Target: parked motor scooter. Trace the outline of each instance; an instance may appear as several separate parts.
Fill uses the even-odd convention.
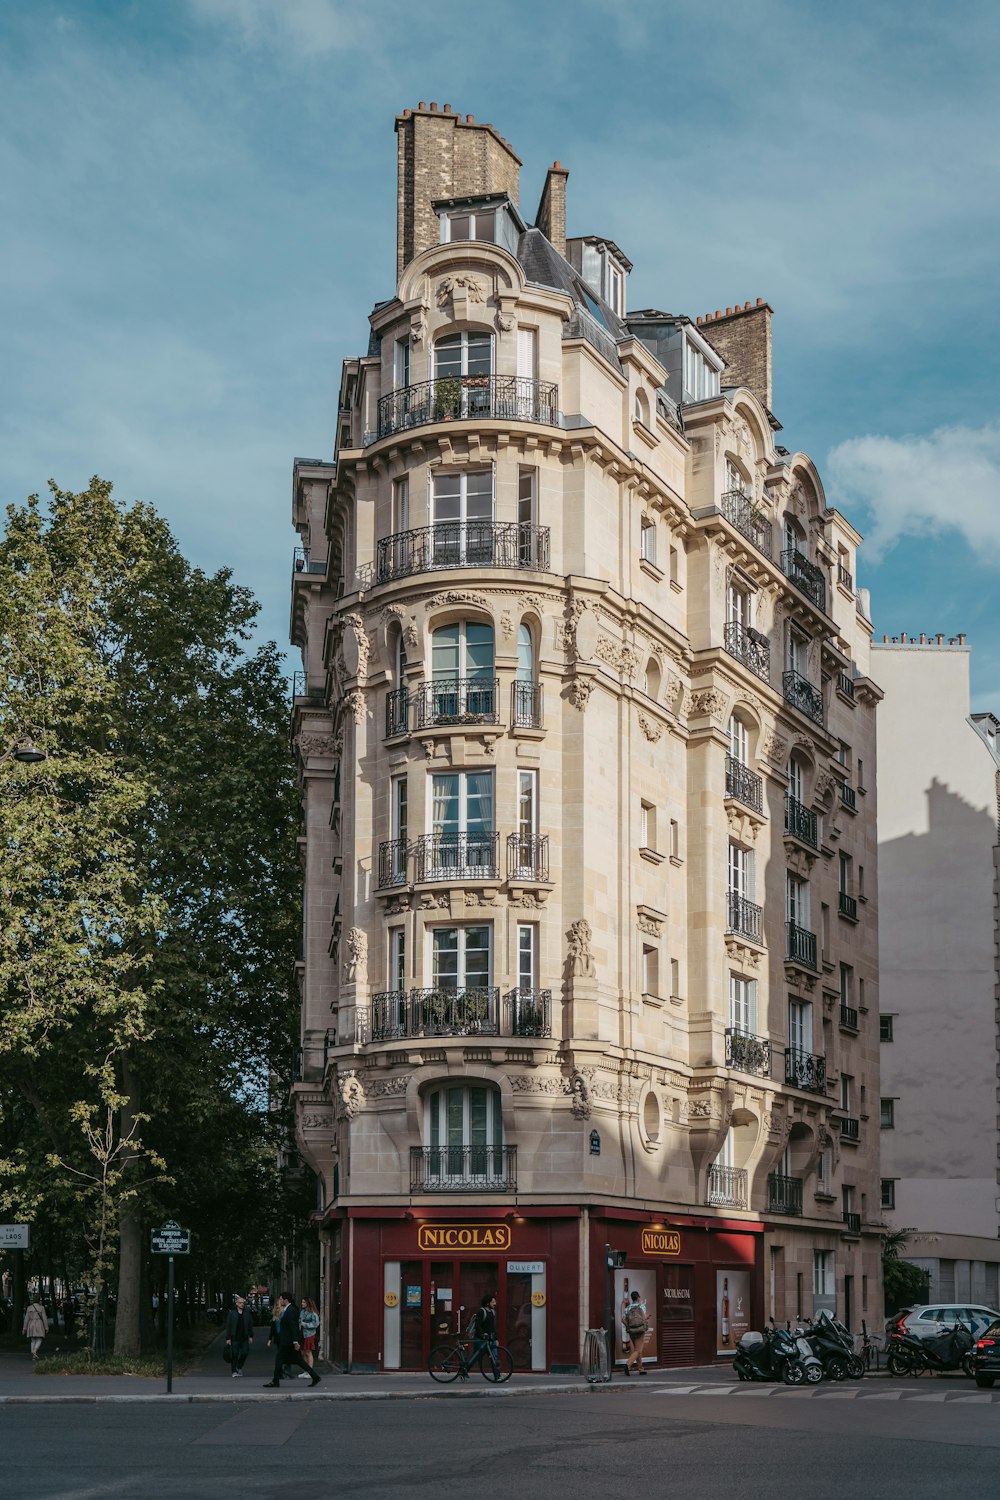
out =
[[[849,1378],[855,1379],[863,1376],[865,1368],[863,1359],[854,1353],[853,1338],[846,1326],[823,1310],[805,1331],[805,1335],[814,1353],[822,1362],[824,1374],[833,1381],[839,1382]]]
[[[811,1384],[819,1383],[823,1378],[825,1371],[822,1361],[817,1355],[808,1336],[808,1330],[797,1328],[794,1334],[799,1355],[804,1367],[806,1383]]]
[[[939,1335],[921,1339],[897,1331],[891,1337],[886,1366],[891,1374],[919,1376],[929,1370],[941,1373],[961,1370],[968,1376],[972,1377],[971,1357],[974,1341],[971,1331],[960,1322]]]
[[[805,1382],[806,1372],[794,1337],[789,1330],[772,1328],[763,1332],[751,1331],[743,1335],[739,1341],[733,1363],[733,1369],[739,1379],[745,1381],[765,1381],[780,1380],[789,1385],[799,1385]]]

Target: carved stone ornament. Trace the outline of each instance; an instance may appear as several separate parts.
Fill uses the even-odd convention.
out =
[[[837,783],[837,778],[829,771],[822,771],[817,778],[814,793],[815,800],[822,801],[827,799]]]
[[[688,715],[692,717],[708,716],[720,721],[726,710],[728,703],[726,695],[716,688],[708,688],[691,693],[688,708]]]
[[[366,1091],[367,1095],[372,1098],[385,1097],[397,1097],[405,1093],[410,1080],[410,1075],[404,1074],[387,1078],[374,1078],[368,1080]]]
[[[784,766],[788,756],[789,744],[788,740],[772,730],[763,735],[761,750],[763,757],[773,765]]]
[[[503,634],[506,638],[511,638],[514,633],[514,627],[512,617],[508,611],[504,611],[500,620],[500,627]]]
[[[334,1119],[332,1107],[327,1106],[306,1111],[301,1114],[298,1121],[300,1127],[303,1131],[314,1130],[320,1131],[332,1128]]]
[[[439,307],[443,307],[454,298],[456,293],[464,292],[469,302],[478,305],[484,304],[486,299],[486,287],[480,278],[466,273],[454,273],[443,278],[437,289],[437,302]]]
[[[464,896],[464,904],[468,909],[483,908],[491,908],[496,906],[496,899],[495,894],[475,891],[465,891]]]
[[[571,1112],[576,1119],[586,1119],[590,1117],[591,1111],[589,1086],[586,1077],[575,1068],[571,1074],[569,1082],[571,1102]]]
[[[405,626],[403,634],[406,644],[411,650],[415,649],[419,644],[419,633],[415,624],[411,622]]]
[[[709,1118],[711,1115],[711,1104],[709,1100],[703,1099],[698,1099],[690,1102],[688,1106],[688,1113],[691,1118]]]
[[[345,943],[347,951],[344,968],[346,983],[364,983],[367,975],[368,938],[364,930],[358,927],[352,927],[346,932]]]
[[[640,932],[653,937],[659,938],[661,934],[661,922],[645,913],[640,912],[638,919],[638,927]]]
[[[509,1075],[509,1081],[513,1092],[523,1094],[537,1094],[551,1097],[564,1096],[570,1093],[569,1081],[557,1076],[534,1074],[526,1075]]]
[[[528,909],[540,909],[544,903],[535,895],[529,892],[516,897],[511,898],[509,904],[516,907]]]
[[[498,310],[495,321],[497,329],[500,333],[508,333],[512,331],[515,325],[515,317]]]
[[[354,651],[352,655],[356,654],[357,662],[355,673],[360,680],[366,678],[371,651],[370,643],[364,627],[364,623],[361,614],[351,613],[345,616],[345,624],[350,627],[354,637]]]
[[[337,1078],[337,1086],[340,1097],[343,1115],[350,1119],[356,1118],[360,1113],[366,1101],[365,1090],[358,1076],[353,1070],[349,1070]]]
[[[420,909],[425,911],[436,910],[450,910],[450,904],[449,895],[442,893],[422,893],[420,897]]]
[[[333,734],[310,734],[304,733],[297,736],[296,744],[303,761],[313,757],[331,757],[336,754],[338,748],[336,738]]]
[[[638,720],[640,728],[646,739],[652,743],[656,743],[660,740],[662,733],[662,727],[656,722],[651,720],[640,712],[638,715]]]
[[[588,679],[575,678],[570,686],[568,695],[570,703],[579,711],[583,712],[586,708],[590,696],[593,689],[593,683]]]
[[[489,602],[484,595],[470,591],[450,590],[435,594],[425,601],[425,607],[427,611],[455,604],[469,604],[476,605],[485,609],[489,609]]]
[[[344,710],[351,714],[356,724],[360,725],[365,722],[366,714],[365,697],[363,692],[358,689],[353,689],[344,695],[342,702]]]
[[[570,968],[571,974],[583,977],[594,977],[595,971],[591,948],[592,930],[586,919],[580,919],[573,923],[567,933]]]

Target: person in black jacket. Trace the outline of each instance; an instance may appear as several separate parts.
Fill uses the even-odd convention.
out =
[[[226,1326],[226,1344],[231,1350],[232,1378],[242,1377],[243,1368],[253,1341],[253,1321],[251,1312],[242,1296],[236,1295],[234,1307],[228,1312]]]
[[[271,1382],[265,1382],[265,1388],[278,1388],[284,1367],[296,1365],[311,1376],[311,1387],[319,1383],[321,1378],[314,1370],[310,1370],[301,1352],[301,1334],[298,1311],[291,1294],[286,1292],[279,1295],[275,1310],[276,1314],[271,1340],[276,1346],[274,1370]]]
[[[474,1364],[482,1351],[487,1348],[491,1353],[496,1349],[497,1337],[497,1328],[496,1317],[497,1299],[495,1294],[489,1293],[481,1299],[481,1304],[474,1316],[472,1328],[473,1348],[470,1358],[470,1365]]]

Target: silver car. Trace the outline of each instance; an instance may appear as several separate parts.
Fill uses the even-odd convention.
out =
[[[989,1325],[1000,1317],[1000,1313],[982,1305],[963,1303],[939,1303],[914,1307],[900,1323],[901,1331],[918,1338],[935,1336],[959,1322],[970,1328],[974,1338],[978,1338]]]

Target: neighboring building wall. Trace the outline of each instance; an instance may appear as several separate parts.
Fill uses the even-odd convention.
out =
[[[886,698],[879,714],[879,858],[881,1011],[891,1019],[892,1041],[882,1045],[882,1094],[892,1101],[893,1127],[882,1132],[882,1175],[894,1193],[896,1207],[885,1215],[892,1228],[915,1228],[909,1256],[932,1271],[931,1295],[943,1297],[949,1284],[956,1284],[956,1296],[984,1300],[989,1282],[995,1290],[1000,1220],[997,1210],[997,771],[996,721],[989,714],[969,718],[969,651],[962,637],[943,644],[943,637],[909,641],[876,645],[873,655]],[[978,1254],[968,1241],[979,1236]]]
[[[878,1321],[877,930],[874,768],[877,689],[869,674],[870,620],[854,584],[859,536],[827,502],[808,457],[776,449],[762,400],[746,387],[685,406],[683,431],[658,400],[667,372],[641,340],[583,291],[570,265],[529,229],[515,257],[488,241],[441,242],[424,200],[460,191],[445,160],[410,206],[407,156],[401,147],[401,271],[394,299],[373,312],[371,354],[344,364],[336,466],[296,463],[293,516],[310,560],[293,578],[293,640],[303,649],[307,678],[292,719],[304,798],[303,1080],[296,1090],[299,1147],[324,1184],[323,1271],[331,1347],[348,1362],[419,1363],[399,1308],[450,1319],[453,1285],[418,1255],[417,1226],[450,1217],[532,1264],[560,1255],[531,1294],[553,1299],[547,1346],[536,1333],[532,1357],[554,1365],[579,1362],[582,1328],[600,1316],[601,1246],[619,1240],[669,1282],[671,1254],[689,1262],[699,1321],[666,1351],[674,1361],[717,1352],[711,1298],[724,1273],[750,1277],[753,1317],[804,1315],[825,1304]],[[491,787],[495,853],[434,861],[434,777],[483,776]],[[431,1099],[447,1086],[488,1090],[491,1139],[504,1144],[447,1187]],[[432,960],[435,934],[475,928],[490,933],[489,1011],[450,1012]],[[435,632],[488,628],[494,649],[481,698],[440,696]],[[449,532],[432,510],[435,486],[486,474],[489,519]],[[439,339],[490,335],[490,373],[442,382],[433,363]],[[521,780],[535,774],[538,845],[520,859]],[[519,961],[520,928],[533,930],[537,957],[529,989]],[[449,142],[462,127],[421,116],[399,132],[441,126]],[[405,848],[392,844],[406,786]],[[421,222],[420,245],[409,260],[406,224]],[[733,1012],[733,990],[755,996],[747,1014]],[[662,1223],[684,1224],[679,1253]],[[525,631],[532,645],[527,680],[519,645]]]

